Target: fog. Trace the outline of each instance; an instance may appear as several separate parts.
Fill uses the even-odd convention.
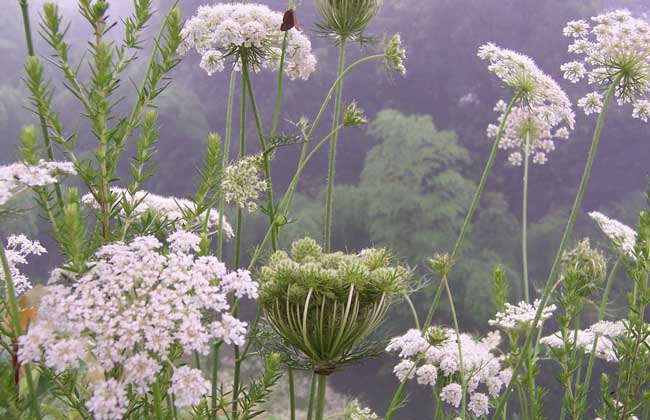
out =
[[[430,276],[424,268],[425,257],[450,250],[472,195],[444,189],[435,179],[453,169],[471,193],[479,179],[493,141],[486,136],[486,127],[499,116],[492,107],[508,94],[477,56],[478,47],[488,42],[526,54],[563,86],[574,104],[587,91],[583,83],[575,85],[563,80],[559,65],[573,59],[567,51],[568,41],[561,32],[568,20],[586,19],[608,9],[625,7],[637,14],[650,13],[650,5],[644,0],[500,0],[386,0],[380,15],[367,30],[378,42],[348,47],[347,63],[380,49],[382,36],[400,33],[407,51],[406,76],[387,75],[381,63],[365,63],[344,79],[344,102],[356,101],[370,122],[369,127],[346,129],[339,137],[336,168],[337,200],[334,213],[334,248],[356,250],[373,245],[388,246],[421,276]],[[209,132],[224,134],[229,71],[209,76],[199,68],[200,55],[189,51],[172,73],[171,86],[156,100],[160,131],[155,159],[157,174],[144,185],[150,191],[164,195],[191,196]],[[459,270],[452,280],[462,330],[484,334],[488,329],[487,320],[494,312],[491,269],[498,264],[506,266],[513,302],[521,298],[520,238],[522,168],[509,166],[506,153],[500,150],[464,254],[474,266]],[[612,107],[573,238],[574,242],[588,235],[606,250],[607,245],[585,213],[598,209],[633,227],[644,203],[650,157],[649,126],[630,116],[630,107]],[[535,292],[543,287],[583,171],[596,117],[576,110],[576,127],[567,142],[558,143],[545,165],[531,165],[528,206],[530,275]],[[29,110],[29,99],[22,79],[26,53],[23,29],[17,0],[0,0],[0,165],[18,160],[17,144],[21,126],[39,122]],[[421,115],[431,118],[436,134],[450,135],[459,157],[451,168],[441,164],[447,156],[433,156],[437,166],[421,169],[426,175],[416,178],[396,156],[383,156],[384,128],[372,124],[380,112],[389,108],[407,116]],[[308,81],[286,81],[279,132],[295,134],[295,124],[303,115],[313,120],[336,75],[337,47],[314,32],[316,16],[311,0],[303,0],[297,12],[304,33],[309,36],[319,65]],[[398,358],[384,355],[332,375],[331,382],[339,393],[358,397],[380,414],[387,407],[398,383],[391,371]],[[321,238],[328,154],[324,147],[306,169],[291,216],[294,220],[280,243],[286,247],[292,239],[307,235]],[[54,101],[68,129],[80,127],[79,147],[88,150],[93,141],[77,103],[65,89],[53,64],[46,67],[55,88]],[[410,194],[421,195],[410,208],[404,202],[373,203],[373,176],[389,177],[397,171],[396,180]],[[79,59],[92,31],[77,13],[75,0],[60,0],[66,19],[72,23],[68,40],[73,58]],[[408,404],[398,413],[399,420],[433,419],[431,392],[410,383]],[[293,175],[300,150],[299,146],[287,146],[275,153],[271,167],[277,190],[283,192]],[[275,98],[275,73],[263,70],[252,77],[264,124],[270,126]],[[0,232],[25,232],[38,237],[49,246],[55,246],[36,210],[0,228]],[[402,304],[382,326],[382,334],[389,337],[405,332],[412,320]],[[148,38],[140,60],[127,74],[137,84],[146,64],[146,57],[161,17],[157,14],[145,32]],[[133,10],[129,0],[110,1],[110,16],[118,24],[108,35],[118,40],[122,33],[121,19]],[[559,401],[562,395],[552,362],[547,361],[540,381],[549,390],[547,401]],[[252,216],[243,234],[248,251],[265,235],[264,219]],[[42,283],[57,261],[58,253],[53,252],[27,271]],[[414,295],[415,305],[424,316],[436,290],[431,282]],[[128,112],[133,96],[132,82],[124,79],[119,92],[128,98],[116,108],[121,113]],[[613,292],[616,309],[629,289],[622,272]],[[132,143],[127,149],[116,185],[128,184],[128,158],[134,152]],[[179,3],[185,17],[191,17],[202,1],[183,0]],[[37,31],[41,0],[29,1],[33,27]],[[433,321],[450,326],[449,311],[445,303]],[[36,36],[36,54],[52,56],[48,45]],[[416,125],[396,128],[395,135],[418,134]],[[261,1],[279,12],[286,7],[286,0]],[[156,1],[157,9],[165,11],[170,1]],[[247,153],[254,153],[259,145],[251,139]],[[320,137],[328,133],[328,122],[318,129]],[[408,185],[411,179],[420,179],[423,185]],[[391,228],[382,230],[373,218]],[[255,139],[254,127],[249,128],[249,138]],[[395,198],[407,193],[397,189]]]

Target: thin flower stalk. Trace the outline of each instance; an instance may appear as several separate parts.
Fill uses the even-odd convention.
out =
[[[445,275],[442,280],[443,281],[448,298],[455,332],[457,337],[459,368],[459,373],[461,381],[462,392],[461,397],[461,419],[465,420],[466,416],[466,405],[467,383],[467,376],[465,371],[461,341],[461,335],[452,295],[448,282],[447,276]]]
[[[623,75],[619,74],[609,86],[597,123],[590,148],[588,157],[579,188],[555,259],[549,274],[541,299],[541,303],[538,309],[521,351],[522,356],[518,358],[513,370],[513,377],[516,377],[524,361],[524,355],[526,355],[531,347],[543,310],[550,297],[551,292],[560,267],[560,263],[566,247],[573,230],[573,227],[582,203],[585,191],[590,177],[591,171],[597,152],[600,139],[604,125],[605,118],[609,105],[613,98],[618,85]],[[492,418],[495,420],[501,415],[513,387],[513,382],[511,382],[500,399],[498,405]]]
[[[464,221],[450,258],[452,264],[458,256],[465,236],[469,227],[474,214],[477,208],[488,177],[493,165],[499,147],[499,143],[504,132],[505,125],[512,109],[519,100],[519,95],[515,95],[506,109],[500,125],[499,130],[487,161],[480,181],[467,214]],[[423,326],[423,330],[426,330],[431,324],[443,286],[442,280],[440,286],[433,301],[428,313],[426,320]]]
[[[237,419],[239,406],[238,399],[240,389],[241,359],[239,346],[234,346],[234,357],[235,361],[233,382],[232,389],[232,401],[231,418]],[[239,155],[239,159],[243,159],[245,155],[247,103],[247,85],[242,74],[241,97],[240,134]],[[243,220],[243,210],[238,207],[237,213],[235,247],[234,266],[238,268],[241,258],[241,239]],[[232,311],[233,316],[237,317],[237,299],[235,298]]]
[[[228,163],[232,133],[232,123],[233,107],[235,92],[235,87],[237,76],[237,74],[235,70],[231,71],[228,94],[226,117],[226,122],[224,140],[223,159],[222,166],[224,170]],[[225,199],[220,196],[219,207],[220,220],[218,229],[217,252],[217,256],[220,260],[223,254],[224,232],[224,223]]]
[[[522,269],[524,288],[524,296],[525,302],[529,303],[530,301],[529,281],[528,277],[527,248],[527,216],[529,173],[529,156],[530,152],[529,145],[530,133],[526,132],[525,138],[526,138],[524,150],[524,171],[523,180],[522,203]]]
[[[330,151],[328,167],[325,224],[325,248],[326,252],[331,251],[331,242],[332,214],[334,194],[333,190],[335,171],[336,149],[337,145],[338,135],[335,134],[330,143]],[[345,60],[345,55],[346,39],[342,37],[339,41],[339,54],[337,70],[337,78],[338,82],[336,90],[332,127],[332,131],[339,125],[341,116],[341,105],[343,86],[343,75]]]
[[[267,204],[266,209],[269,219],[269,226],[273,226],[275,215],[274,210],[273,193],[269,157],[268,152],[261,123],[261,120],[256,102],[249,71],[246,60],[242,56],[242,79],[249,97],[251,108],[259,138],[262,157],[262,164],[266,182]],[[273,228],[271,236],[272,251],[277,250],[277,230]]]

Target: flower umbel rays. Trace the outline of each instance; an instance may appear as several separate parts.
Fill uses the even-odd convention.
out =
[[[226,62],[230,61],[235,69],[240,69],[243,56],[255,72],[265,68],[277,70],[280,64],[282,40],[285,32],[280,31],[283,15],[260,4],[216,4],[199,7],[197,15],[187,21],[181,33],[183,40],[180,50],[181,54],[192,49],[202,55],[200,66],[210,75],[224,70]],[[317,59],[311,52],[311,43],[305,35],[294,28],[286,32],[287,40],[284,71],[292,79],[301,79],[306,80],[315,69]]]
[[[587,114],[599,112],[602,105],[602,97],[599,92],[606,89],[618,79],[614,94],[619,104],[629,103],[633,105],[632,116],[646,122],[650,117],[650,38],[650,23],[645,19],[633,17],[628,10],[618,10],[592,17],[590,23],[584,20],[569,21],[564,29],[564,35],[572,39],[573,43],[569,47],[569,52],[582,56],[581,61],[574,61],[564,64],[561,68],[566,79],[574,83],[586,77],[589,84],[597,88],[577,103]]]
[[[357,254],[325,253],[313,239],[305,238],[292,243],[291,256],[281,250],[272,254],[267,264],[260,270],[260,304],[270,325],[280,337],[285,347],[292,349],[291,361],[294,365],[310,369],[322,375],[327,375],[347,364],[359,361],[369,356],[369,350],[375,350],[366,340],[383,320],[390,305],[398,296],[406,291],[409,270],[404,267],[391,264],[392,259],[385,249],[368,249]]]
[[[555,140],[565,140],[569,138],[569,131],[574,128],[575,118],[569,98],[556,82],[538,68],[532,59],[516,52],[498,47],[494,44],[488,43],[479,48],[478,57],[490,62],[488,69],[500,78],[506,88],[510,89],[517,100],[507,118],[499,146],[503,150],[510,151],[509,162],[514,166],[521,165],[525,153],[532,157],[533,163],[544,164],[547,160],[547,155],[555,149]],[[494,108],[500,115],[497,122],[501,123],[505,117],[507,104],[501,99]],[[498,125],[490,124],[487,129],[488,137],[497,137],[499,129]]]

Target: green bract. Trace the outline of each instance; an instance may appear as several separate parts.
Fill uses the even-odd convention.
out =
[[[364,41],[363,32],[369,24],[378,14],[383,4],[383,0],[315,0],[314,5],[321,19],[317,24],[318,29],[323,35],[327,35],[342,39],[349,39],[355,41]]]
[[[357,254],[323,253],[322,249],[313,239],[305,238],[292,243],[290,255],[283,251],[278,251],[270,257],[266,266],[262,267],[258,279],[260,284],[259,301],[269,324],[282,340],[301,360],[301,366],[305,366],[320,374],[328,374],[345,364],[362,359],[366,356],[364,341],[382,321],[391,303],[398,296],[407,291],[409,271],[405,266],[391,265],[392,258],[386,249],[367,249]]]

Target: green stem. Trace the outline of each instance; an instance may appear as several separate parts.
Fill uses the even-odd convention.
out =
[[[553,286],[554,280],[557,276],[561,259],[573,230],[573,227],[583,199],[597,151],[608,107],[614,95],[615,90],[621,79],[621,74],[614,79],[608,90],[594,133],[587,161],[580,184],[578,192],[557,253],[546,283],[542,297],[534,319],[528,332],[521,352],[513,371],[513,378],[515,378],[522,366],[523,361],[530,348],[543,311],[550,296]],[[505,404],[508,399],[515,381],[510,381],[504,392],[500,398],[496,409],[492,418],[496,420],[504,408]]]
[[[419,362],[422,356],[420,356],[414,363],[413,365],[406,374],[397,389],[393,395],[393,397],[384,417],[385,420],[391,420],[393,413],[399,408],[402,398],[406,384],[413,373]],[[421,354],[425,354],[429,347]]]
[[[327,184],[326,211],[325,220],[325,252],[331,252],[331,233],[332,217],[333,195],[333,190],[335,171],[336,149],[338,137],[335,133],[330,144],[330,151]],[[341,79],[337,84],[332,127],[332,130],[340,124],[341,103],[343,83],[342,76],[344,70],[346,38],[341,38],[339,41],[339,55],[337,71],[337,79]]]
[[[310,391],[308,405],[307,416],[307,420],[312,420],[313,416],[315,401],[316,397],[316,393],[317,375],[313,372],[312,375],[310,387]]]
[[[455,332],[457,337],[456,342],[457,342],[459,366],[459,372],[461,380],[462,389],[461,408],[461,419],[466,420],[466,402],[467,380],[465,373],[464,366],[460,331],[452,295],[448,282],[447,276],[445,275],[442,280],[447,293]]]
[[[295,386],[293,369],[290,366],[288,369],[288,379],[289,391],[290,413],[290,420],[296,420],[295,392]]]
[[[598,317],[599,322],[603,320],[605,315],[610,291],[617,272],[624,260],[624,256],[620,256],[615,263],[608,277],[602,300],[599,308]],[[588,393],[586,392],[589,388],[594,363],[595,363],[596,350],[600,336],[596,335],[589,358],[588,365],[584,380],[582,382],[582,402],[585,404]]]
[[[406,301],[410,309],[416,327],[419,331],[421,329],[419,320],[417,312],[415,307],[413,303],[408,294],[409,293],[404,293],[404,298]]]
[[[524,158],[523,194],[522,195],[522,266],[524,289],[524,298],[526,303],[530,303],[527,255],[527,216],[528,194],[529,157],[530,153],[529,147],[530,137],[530,133],[527,129],[525,137]]]
[[[261,120],[256,102],[248,68],[244,65],[243,68],[242,77],[246,85],[249,96],[252,111],[259,139],[263,162],[263,170],[266,180],[267,206],[266,210],[269,218],[269,225],[273,227],[275,218],[272,183],[270,168],[269,155],[267,152],[266,143],[264,137]],[[273,228],[271,234],[272,251],[277,251],[277,229]]]
[[[303,170],[306,165],[325,142],[334,134],[330,133],[318,143],[302,162],[297,169],[287,191],[277,208],[278,213],[284,213],[288,212],[290,202],[300,176]],[[257,248],[249,264],[249,268],[252,268],[260,256],[265,245],[272,231],[272,227],[269,228],[261,244]],[[337,130],[341,129],[343,126],[339,126]]]
[[[315,420],[323,420],[324,416],[325,400],[326,395],[328,375],[322,375],[318,374],[318,392],[316,409]]]
[[[232,393],[232,407],[231,420],[238,420],[238,407],[239,387],[241,368],[241,363],[239,346],[234,346],[234,355],[235,359],[234,370],[234,375]],[[245,82],[245,78],[242,74],[241,99],[240,139],[239,152],[239,159],[243,159],[245,151],[246,129],[246,94],[247,86]],[[237,211],[234,266],[239,267],[241,256],[241,235],[243,219],[243,213],[241,207]],[[237,300],[233,304],[233,316],[237,317]],[[242,68],[247,68],[245,61],[242,56]]]
[[[274,109],[273,120],[271,132],[270,137],[272,138],[276,135],[278,125],[281,107],[283,88],[284,72],[284,68],[286,56],[286,49],[287,45],[288,31],[284,32],[279,66],[278,71],[276,97]]]
[[[219,352],[221,341],[217,341],[213,346],[212,361],[211,391],[211,405],[210,420],[217,420],[218,400],[218,378],[219,356]]]
[[[19,307],[15,293],[15,287],[11,273],[9,263],[4,249],[4,245],[0,240],[0,257],[5,281],[6,293],[9,305],[9,311],[13,328],[14,338],[17,340],[22,334],[22,330]],[[30,364],[25,364],[25,371],[30,397],[32,413],[36,419],[40,419],[41,417],[37,398],[35,393],[31,369]]]
[[[235,83],[237,78],[237,73],[233,70],[230,77],[226,116],[226,122],[224,140],[223,158],[222,165],[224,169],[228,164],[230,149],[231,138],[232,120],[235,87]],[[223,257],[223,250],[224,234],[223,225],[225,214],[225,201],[222,195],[219,202],[219,213],[220,217],[218,230],[217,257],[221,260]]]
[[[156,420],[163,420],[162,405],[162,399],[159,381],[155,381],[153,385],[154,407],[155,416]]]
[[[509,115],[513,107],[519,99],[519,95],[516,95],[510,102],[504,114],[494,143],[480,181],[474,196],[469,210],[464,221],[451,256],[452,265],[459,253],[470,224],[479,202],[497,153],[499,144]],[[434,298],[434,302],[431,306],[425,323],[422,329],[427,329],[430,325],[438,302]]]

